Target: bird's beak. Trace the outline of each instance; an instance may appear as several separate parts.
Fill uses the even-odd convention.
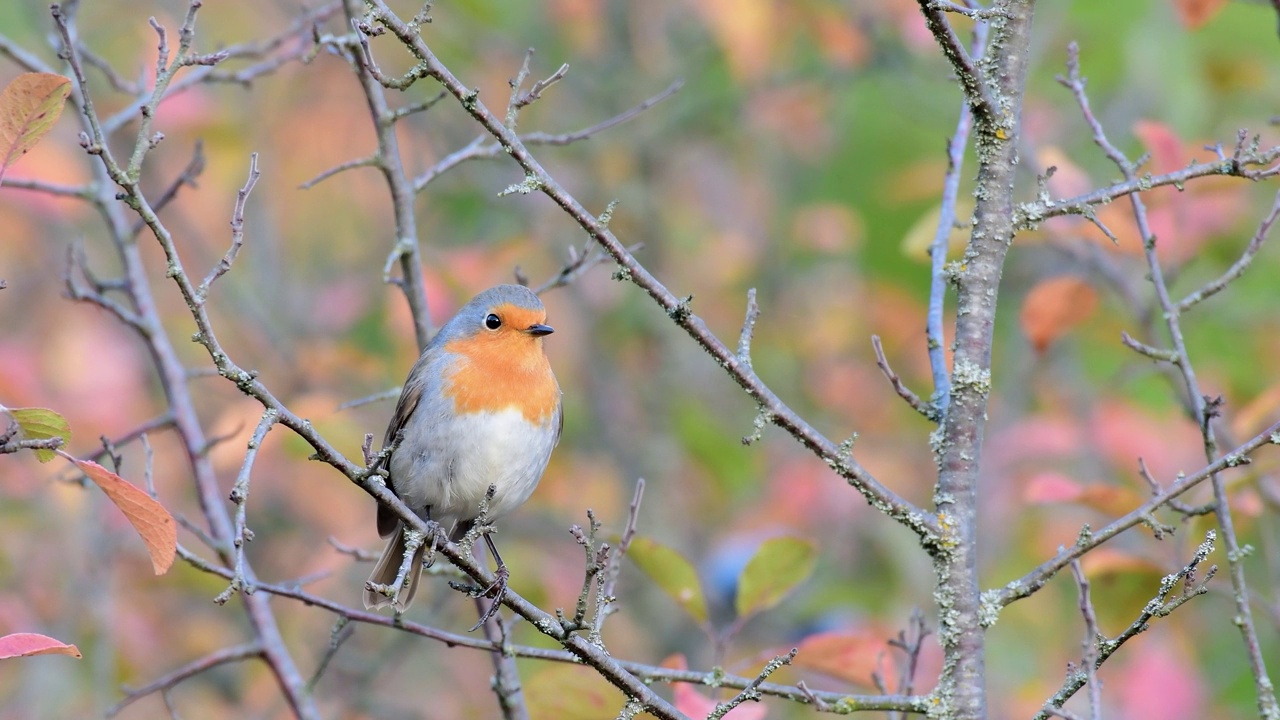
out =
[[[542,324],[535,324],[526,328],[525,332],[536,337],[542,337],[553,333],[554,329],[548,325]]]

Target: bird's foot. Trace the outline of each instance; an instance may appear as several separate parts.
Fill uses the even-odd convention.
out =
[[[505,565],[499,565],[495,571],[495,581],[487,588],[475,591],[471,595],[478,598],[493,598],[478,622],[468,631],[472,632],[481,627],[496,615],[506,594],[509,576],[509,572]]]

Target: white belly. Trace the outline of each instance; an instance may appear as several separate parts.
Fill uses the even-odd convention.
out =
[[[517,411],[510,409],[495,413],[480,413],[458,416],[447,422],[415,416],[405,429],[405,439],[393,455],[390,467],[396,492],[415,511],[429,510],[431,518],[448,528],[461,521],[478,517],[481,503],[490,485],[496,488],[489,510],[490,520],[508,514],[526,501],[535,489],[547,464],[555,442],[554,427],[534,427]]]

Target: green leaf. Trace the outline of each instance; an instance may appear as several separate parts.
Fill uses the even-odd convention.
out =
[[[814,569],[817,558],[817,549],[813,543],[796,537],[775,537],[762,543],[739,577],[736,605],[738,615],[743,618],[776,606],[787,593],[810,576]]]
[[[675,550],[646,537],[635,537],[627,554],[646,575],[700,623],[706,623],[708,616],[706,602],[695,570],[691,563]]]
[[[50,131],[60,115],[66,99],[71,92],[71,84],[69,79],[60,75],[45,73],[25,73],[18,76],[0,92],[0,180],[8,168]]]
[[[26,439],[39,440],[59,437],[63,439],[64,444],[70,441],[71,431],[67,422],[61,415],[51,410],[40,408],[20,408],[8,410],[11,417],[18,423],[22,437]],[[46,449],[36,449],[35,452],[38,460],[43,463],[49,461],[55,457],[54,451]]]
[[[580,666],[557,664],[530,676],[524,684],[525,701],[531,720],[596,720],[614,717],[620,707],[626,703],[626,698],[598,673],[590,668]]]

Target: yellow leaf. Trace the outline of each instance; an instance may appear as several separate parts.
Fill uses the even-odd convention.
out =
[[[930,252],[942,214],[942,205],[938,204],[927,211],[909,229],[900,246],[904,255],[911,259],[927,262],[930,260]],[[963,250],[969,238],[969,230],[965,227],[957,227],[953,222],[948,239],[948,256],[953,255]],[[957,198],[954,216],[962,225],[967,225],[973,213],[973,202],[971,197]]]
[[[68,423],[59,413],[43,408],[19,408],[8,410],[9,414],[18,425],[21,434],[25,439],[36,440],[50,439],[56,437],[62,438],[64,445],[70,440],[71,432]],[[38,461],[45,464],[55,456],[54,451],[49,449],[34,449]]]
[[[60,75],[45,73],[24,73],[15,78],[0,93],[0,180],[8,168],[20,157],[27,152],[53,127],[60,115],[63,105],[71,90],[70,80]]]

